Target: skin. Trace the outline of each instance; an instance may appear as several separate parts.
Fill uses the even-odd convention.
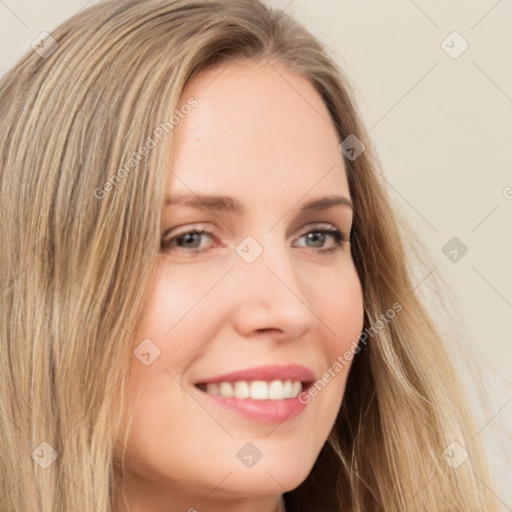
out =
[[[344,241],[333,254],[323,253],[319,249],[337,247],[332,234],[303,236],[319,227],[334,227],[350,234],[353,213],[349,206],[337,206],[320,212],[298,213],[305,201],[335,194],[350,198],[343,159],[338,147],[340,141],[321,97],[308,81],[279,62],[232,61],[228,66],[204,71],[187,84],[180,105],[193,95],[199,103],[174,129],[175,142],[169,166],[168,194],[191,193],[233,196],[247,207],[243,215],[169,204],[162,210],[162,231],[167,241],[174,237],[173,244],[160,252],[151,292],[135,334],[136,345],[148,337],[160,350],[160,356],[147,367],[133,356],[128,399],[133,419],[126,449],[125,496],[135,512],[215,512],[281,512],[281,494],[295,488],[307,477],[334,423],[343,395],[349,366],[345,366],[306,407],[301,414],[278,424],[258,422],[217,406],[193,384],[202,378],[261,365],[298,363],[311,368],[318,379],[357,339],[363,327],[363,294],[348,242]],[[250,265],[235,252],[236,246],[251,235],[264,250]],[[262,452],[262,458],[249,469],[235,455],[249,440]],[[193,228],[206,228],[211,234],[182,237]],[[121,503],[116,511],[127,510]]]

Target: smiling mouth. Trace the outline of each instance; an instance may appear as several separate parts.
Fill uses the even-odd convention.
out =
[[[270,381],[257,380],[247,381],[242,380],[233,382],[229,381],[208,384],[200,383],[194,385],[199,389],[207,394],[224,398],[230,398],[260,400],[279,400],[296,398],[302,391],[306,391],[312,384],[312,382],[304,382],[289,379],[283,380],[278,379]]]

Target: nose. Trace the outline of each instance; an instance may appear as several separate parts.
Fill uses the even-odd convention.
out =
[[[236,256],[235,281],[233,292],[234,314],[234,321],[236,329],[240,334],[247,337],[262,332],[269,332],[282,339],[298,339],[316,327],[320,319],[311,302],[312,294],[307,292],[312,288],[312,277],[304,274],[302,266],[302,274],[288,248],[267,245],[253,263],[249,263],[242,257]]]

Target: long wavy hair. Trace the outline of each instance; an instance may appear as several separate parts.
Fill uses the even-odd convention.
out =
[[[354,356],[343,401],[333,428],[307,478],[298,487],[283,494],[288,511],[382,512],[386,511],[477,512],[498,510],[484,482],[488,481],[484,458],[471,418],[439,330],[417,291],[411,261],[426,262],[418,239],[408,247],[403,233],[414,236],[388,196],[380,165],[355,104],[355,89],[321,43],[291,17],[256,0],[110,0],[94,5],[69,19],[26,55],[0,80],[0,242],[2,258],[0,268],[0,511],[111,511],[118,486],[114,441],[124,427],[121,421],[129,363],[134,346],[133,331],[147,296],[160,247],[162,209],[168,169],[165,164],[173,145],[172,116],[184,111],[178,101],[187,82],[201,70],[229,65],[233,60],[279,60],[311,82],[327,106],[341,142],[354,134],[366,148],[357,158],[345,158],[349,189],[355,207],[351,251],[364,292],[365,332],[373,331]],[[463,449],[470,457],[457,468],[446,462],[446,450]],[[383,324],[381,315],[396,303],[401,312]],[[159,126],[159,140],[152,146],[148,140]]]

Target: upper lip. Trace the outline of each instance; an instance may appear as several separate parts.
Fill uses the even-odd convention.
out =
[[[308,383],[315,380],[315,376],[312,370],[304,366],[296,364],[290,364],[288,365],[267,365],[250,368],[202,379],[196,382],[196,384],[204,384],[224,382],[247,381],[261,380],[265,381],[280,380],[294,380]]]

